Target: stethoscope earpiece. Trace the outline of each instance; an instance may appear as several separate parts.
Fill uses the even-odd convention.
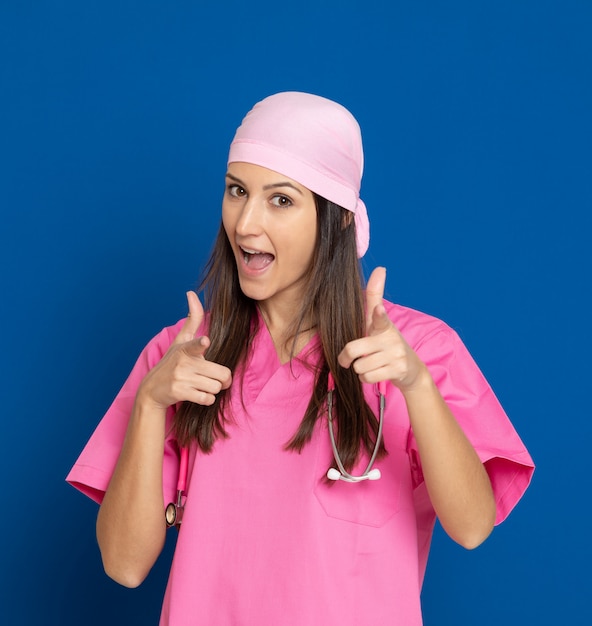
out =
[[[346,482],[355,483],[367,480],[373,481],[381,479],[381,473],[379,468],[375,468],[359,476],[354,476],[346,472],[343,475],[337,468],[330,468],[327,473],[327,478],[334,481],[341,480]]]
[[[327,473],[327,478],[334,481],[339,480],[342,476],[340,472],[336,469],[334,468],[330,468]]]
[[[377,480],[381,478],[381,474],[380,469],[376,468],[370,471],[367,476],[369,480]]]

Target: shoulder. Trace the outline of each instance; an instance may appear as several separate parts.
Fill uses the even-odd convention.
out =
[[[442,392],[445,379],[452,385],[461,385],[466,388],[470,388],[477,393],[482,393],[485,388],[489,386],[468,348],[461,339],[458,333],[446,323],[440,319],[422,312],[407,307],[385,302],[385,307],[390,319],[410,346],[424,363],[428,366],[437,385]]]
[[[165,327],[148,342],[143,351],[144,355],[148,358],[149,361],[158,360],[165,354],[173,342],[183,326],[184,320],[182,319],[173,325]]]
[[[458,341],[458,335],[447,323],[440,319],[426,313],[384,300],[384,306],[390,319],[412,348],[416,350],[436,337],[440,335],[440,340],[447,338],[452,342]]]

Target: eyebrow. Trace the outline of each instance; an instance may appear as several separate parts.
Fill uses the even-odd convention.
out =
[[[269,184],[264,186],[263,189],[266,190],[278,188],[287,187],[291,188],[298,192],[300,195],[304,195],[301,190],[296,187],[295,185],[288,181],[282,181],[275,183]],[[231,173],[227,172],[226,177],[230,179],[244,187],[246,187],[245,183]]]

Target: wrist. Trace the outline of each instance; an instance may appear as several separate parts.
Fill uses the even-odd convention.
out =
[[[159,413],[166,414],[167,407],[163,406],[153,399],[148,390],[145,386],[141,384],[137,391],[135,401],[135,412],[140,415]]]
[[[399,387],[404,396],[429,393],[438,390],[427,367],[424,363],[421,363],[414,378],[405,384],[400,384]]]

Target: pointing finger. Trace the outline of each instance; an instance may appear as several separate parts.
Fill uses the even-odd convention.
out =
[[[382,306],[386,279],[386,268],[382,267],[377,267],[372,272],[368,280],[366,288],[366,309],[367,331],[369,334],[374,318],[374,312],[377,306]]]
[[[200,374],[210,380],[217,381],[215,384],[220,386],[216,393],[221,389],[225,389],[229,388],[232,382],[232,374],[230,369],[217,363],[209,361],[205,358],[205,354],[211,343],[207,336],[201,336],[182,345],[180,348],[186,355],[193,358],[201,359],[206,369],[200,369]]]
[[[206,351],[210,345],[210,341],[208,337],[203,336],[192,340],[185,343],[182,348],[185,353],[192,357],[203,357]]]

